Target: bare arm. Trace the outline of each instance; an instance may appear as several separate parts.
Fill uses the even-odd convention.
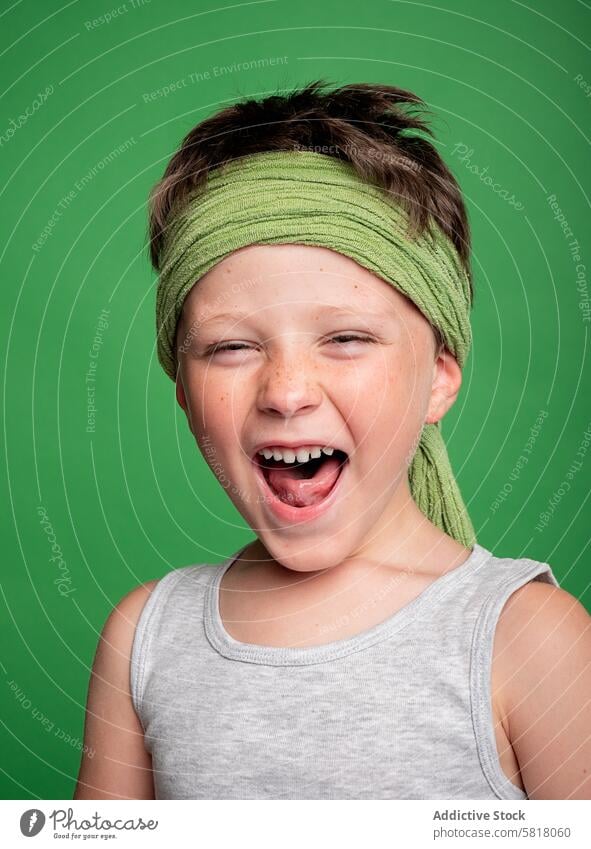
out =
[[[73,799],[155,799],[150,756],[144,747],[143,729],[133,706],[130,691],[130,659],[136,623],[151,592],[158,581],[154,580],[139,586],[126,595],[116,606],[108,617],[99,640],[91,674],[85,720],[84,751],[75,792]]]
[[[512,595],[503,609],[495,638],[505,673],[501,692],[510,740],[517,758],[528,797],[532,799],[591,799],[591,618],[582,604],[565,590],[539,582],[532,582],[521,588]]]

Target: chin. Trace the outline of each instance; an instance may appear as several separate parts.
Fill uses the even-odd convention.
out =
[[[290,571],[302,573],[309,573],[327,570],[339,565],[351,554],[351,547],[342,543],[338,546],[325,538],[317,541],[302,539],[287,540],[284,545],[276,539],[266,540],[266,534],[261,534],[260,539],[271,557],[282,566]]]

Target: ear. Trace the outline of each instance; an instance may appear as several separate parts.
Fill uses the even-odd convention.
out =
[[[179,368],[177,375],[176,384],[176,398],[179,405],[186,414],[190,429],[192,430],[192,424],[184,387],[181,376],[181,372]]]
[[[187,413],[187,405],[185,393],[180,374],[180,371],[177,375],[176,384],[176,397],[177,401],[183,410]]]
[[[462,379],[462,371],[455,358],[443,345],[437,355],[434,366],[434,373],[428,409],[425,419],[425,423],[435,423],[441,419],[454,403],[461,387]]]

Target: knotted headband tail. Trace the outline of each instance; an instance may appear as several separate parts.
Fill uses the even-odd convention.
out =
[[[445,344],[463,367],[471,344],[470,310],[471,298],[469,279],[451,242],[434,223],[420,236],[409,239],[407,214],[386,191],[363,180],[349,163],[323,154],[300,150],[254,153],[231,161],[209,172],[205,188],[198,191],[175,218],[164,236],[156,303],[157,344],[159,361],[168,375],[175,381],[178,365],[174,338],[184,299],[198,280],[211,268],[234,251],[251,244],[283,244],[294,243],[326,247],[351,258],[408,297],[441,334]],[[409,470],[410,493],[421,510],[437,526],[468,547],[474,542],[474,532],[455,480],[438,426],[426,425]]]
[[[446,447],[440,429],[440,422],[424,424],[420,441],[409,468],[409,481],[411,494],[419,509],[440,529],[467,547],[472,547],[476,540],[475,532],[452,471]]]

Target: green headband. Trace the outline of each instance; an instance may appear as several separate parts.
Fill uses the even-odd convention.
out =
[[[162,250],[156,305],[158,359],[166,372],[175,381],[178,364],[174,348],[176,328],[185,297],[204,274],[233,251],[252,244],[305,244],[329,248],[352,259],[405,294],[440,332],[446,346],[463,367],[471,345],[470,311],[471,297],[468,277],[453,245],[436,225],[415,239],[408,236],[408,215],[384,190],[364,181],[349,163],[323,154],[300,150],[256,153],[226,163],[208,174],[206,187],[195,195],[167,229]],[[434,524],[466,546],[474,545],[475,533],[460,495],[438,423],[425,425],[409,469],[410,493],[420,509]]]

